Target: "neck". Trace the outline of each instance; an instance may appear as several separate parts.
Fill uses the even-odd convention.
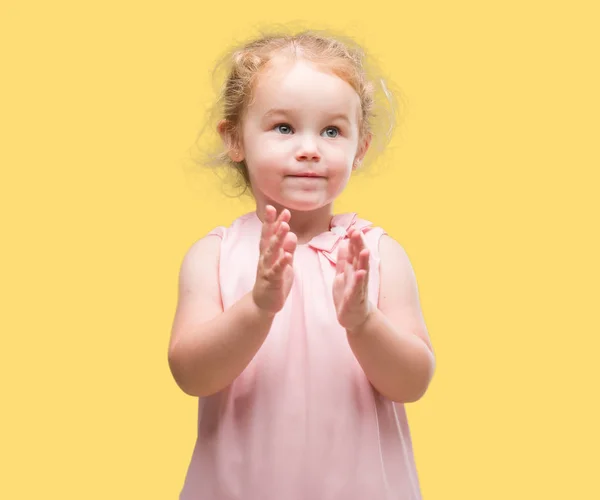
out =
[[[314,237],[330,229],[330,224],[333,213],[333,206],[331,203],[315,210],[305,211],[287,209],[291,212],[291,217],[289,222],[290,230],[297,236],[297,240],[299,245],[305,244]],[[284,208],[288,208],[273,202],[267,203],[257,203],[256,211],[260,220],[264,222],[264,214],[265,206],[269,204],[276,208],[278,216]]]

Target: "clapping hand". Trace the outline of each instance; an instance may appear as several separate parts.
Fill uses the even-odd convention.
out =
[[[253,299],[257,306],[264,311],[274,314],[282,309],[293,284],[293,257],[297,244],[297,236],[290,231],[289,221],[291,217],[289,210],[285,209],[277,216],[277,211],[272,205],[266,205],[260,243],[260,252],[256,280],[253,290]]]
[[[333,287],[333,298],[339,323],[347,330],[355,329],[363,324],[371,311],[371,305],[368,298],[369,258],[370,254],[365,245],[362,233],[357,230],[353,230],[348,240],[343,240],[339,248]]]

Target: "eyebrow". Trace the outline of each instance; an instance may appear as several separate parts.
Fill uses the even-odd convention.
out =
[[[291,115],[295,112],[292,110],[280,108],[272,108],[263,115],[263,119],[267,119],[274,115],[287,115],[287,116]],[[332,121],[338,119],[346,121],[349,125],[350,121],[347,115],[343,113],[336,113],[328,116],[328,119]]]

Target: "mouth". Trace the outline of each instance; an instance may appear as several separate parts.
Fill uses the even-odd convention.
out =
[[[290,177],[307,178],[322,178],[323,176],[317,174],[312,172],[305,172],[307,173],[302,173],[291,175],[290,176]]]

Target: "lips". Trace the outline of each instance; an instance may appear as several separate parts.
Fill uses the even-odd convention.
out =
[[[304,172],[306,173],[301,173],[292,175],[292,177],[299,177],[314,178],[318,178],[323,176],[317,174],[313,172]]]

